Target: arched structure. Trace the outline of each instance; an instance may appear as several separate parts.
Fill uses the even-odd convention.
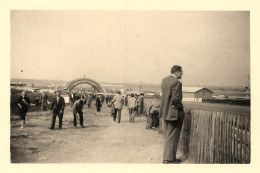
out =
[[[98,83],[95,81],[91,79],[85,78],[78,78],[80,79],[76,79],[70,82],[65,86],[64,90],[71,90],[78,85],[83,84],[88,84],[92,86],[96,91],[101,92],[106,92],[104,88]]]

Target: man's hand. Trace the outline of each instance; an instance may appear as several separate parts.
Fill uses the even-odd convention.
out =
[[[61,110],[60,113],[61,114],[64,112]]]
[[[50,110],[50,114],[52,114],[52,112],[54,111]]]

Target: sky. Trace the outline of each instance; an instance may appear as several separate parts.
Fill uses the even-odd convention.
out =
[[[184,86],[247,86],[248,78],[250,71],[250,13],[246,11],[207,11],[92,11],[46,11],[12,10],[10,15],[11,25],[11,78],[62,80],[70,81],[85,76],[98,82],[125,83],[145,83],[160,84],[162,79],[170,74],[170,70],[173,65],[181,65],[184,73],[182,80]]]

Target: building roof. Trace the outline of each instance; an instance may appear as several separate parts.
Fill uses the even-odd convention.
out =
[[[205,89],[212,93],[214,93],[212,91],[204,87],[182,87],[182,91],[185,92],[190,92],[194,93],[199,91],[203,89]]]

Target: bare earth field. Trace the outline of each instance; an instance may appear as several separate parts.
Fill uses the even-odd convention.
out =
[[[95,107],[89,108],[91,109],[84,108],[84,124],[86,128],[78,127],[76,130],[73,125],[73,117],[71,109],[68,105],[66,106],[63,121],[63,130],[58,129],[58,119],[57,117],[55,130],[49,130],[48,128],[52,117],[47,112],[37,111],[28,112],[27,117],[27,123],[24,129],[20,129],[20,120],[18,115],[11,115],[11,138],[10,136],[11,144],[11,162],[14,163],[162,163],[163,143],[163,135],[153,130],[145,130],[146,116],[136,117],[135,123],[128,123],[128,113],[126,108],[123,109],[121,123],[114,122],[110,116],[110,109],[104,103],[101,113],[95,113]],[[178,153],[176,157],[181,157],[182,153]]]

